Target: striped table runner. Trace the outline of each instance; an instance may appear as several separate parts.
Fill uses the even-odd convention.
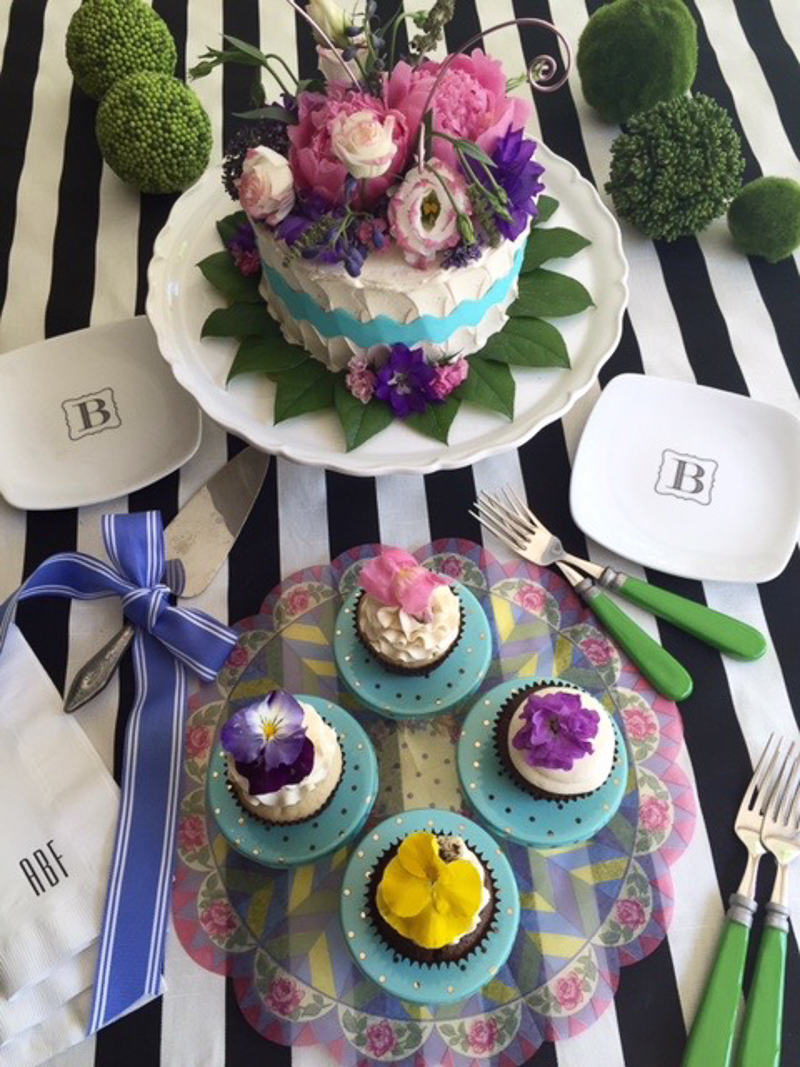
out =
[[[659,246],[626,229],[631,295],[621,342],[595,388],[559,423],[548,427],[519,450],[456,472],[359,480],[278,460],[227,565],[195,606],[230,622],[255,613],[263,596],[281,577],[363,542],[381,541],[410,547],[451,534],[481,541],[482,532],[466,513],[477,490],[511,482],[524,491],[572,549],[605,564],[619,562],[579,533],[567,509],[570,466],[583,424],[602,387],[618,373],[643,371],[747,394],[800,413],[800,287],[797,256],[777,265],[730,255],[724,222],[696,238]],[[64,57],[64,34],[78,0],[6,0],[0,6],[0,309],[0,352],[56,334],[143,312],[150,247],[172,204],[169,197],[138,197],[104,169],[94,141],[94,105],[73,88]],[[796,730],[792,699],[800,710],[800,657],[796,654],[800,560],[796,550],[783,576],[763,586],[688,582],[628,568],[768,631],[771,651],[755,665],[728,661],[674,629],[640,618],[697,679],[695,695],[682,706],[687,740],[684,769],[696,779],[701,814],[689,854],[673,869],[677,901],[670,936],[650,958],[623,971],[615,1003],[589,1032],[536,1053],[536,1067],[601,1064],[605,1067],[674,1067],[679,1058],[719,931],[724,903],[741,874],[742,850],[730,830],[742,786],[769,730]],[[688,0],[699,29],[700,61],[694,90],[711,95],[729,110],[743,141],[748,181],[764,173],[800,177],[800,9],[795,0]],[[249,1063],[322,1067],[331,1061],[323,1049],[287,1049],[266,1044],[242,1019],[227,981],[195,966],[172,936],[167,947],[166,995],[52,1061],[60,1067],[224,1067]],[[0,599],[41,561],[58,550],[102,551],[99,517],[103,512],[161,508],[165,521],[240,444],[207,420],[201,450],[180,472],[111,505],[48,513],[21,513],[0,502]],[[282,0],[153,0],[178,43],[179,71],[227,32],[278,52],[308,76],[316,66],[312,42]],[[23,604],[17,620],[58,687],[117,626],[117,604],[48,602]],[[539,134],[551,149],[572,161],[586,178],[603,187],[616,128],[601,124],[587,108],[575,74],[567,89],[536,99]],[[483,26],[528,14],[553,20],[574,43],[599,0],[460,0],[446,42],[453,49]],[[81,724],[118,775],[123,729],[133,698],[132,670],[127,666],[105,693],[80,713]],[[231,113],[247,106],[250,72],[226,68],[195,85],[212,118],[216,154],[234,129]],[[514,74],[549,44],[536,29],[493,34],[488,47]],[[790,951],[787,1003],[800,999],[800,958],[794,933]],[[796,1063],[800,1021],[787,1012],[783,1063]],[[397,0],[379,0],[380,15],[392,15]],[[410,11],[428,8],[433,0],[405,0]],[[793,895],[795,929],[800,928],[800,891]],[[504,559],[503,547],[486,537],[487,547]]]

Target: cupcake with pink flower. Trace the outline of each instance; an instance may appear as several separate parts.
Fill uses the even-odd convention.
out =
[[[411,554],[399,548],[387,548],[363,566],[359,578],[362,591],[355,610],[356,630],[363,645],[390,672],[409,675],[427,675],[444,661],[457,644],[462,629],[462,614],[460,602],[448,579],[421,566]]]
[[[611,717],[601,703],[586,690],[558,682],[537,682],[514,692],[501,709],[495,729],[495,744],[504,769],[520,787],[534,796],[562,800],[590,794],[602,786],[610,775],[614,761],[616,740]]]
[[[227,755],[229,782],[241,806],[248,812],[269,823],[290,824],[301,822],[319,813],[330,801],[342,777],[343,755],[335,729],[326,722],[312,706],[281,690],[273,690],[266,697],[235,712],[221,728],[220,742]]]

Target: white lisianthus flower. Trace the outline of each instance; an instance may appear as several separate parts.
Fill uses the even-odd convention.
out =
[[[310,0],[306,9],[308,14],[322,31],[337,45],[343,48],[350,44],[345,31],[351,24],[351,20],[347,13],[336,3],[331,0]],[[324,40],[319,42],[325,44]]]
[[[279,153],[265,146],[248,149],[245,159],[241,176],[237,184],[240,202],[243,209],[251,219],[275,226],[288,215],[295,203],[294,179],[288,160]]]
[[[331,124],[331,147],[334,154],[345,165],[352,176],[359,179],[380,177],[389,170],[397,150],[393,137],[396,119],[392,114],[382,119],[373,112],[365,109],[349,114],[340,113]]]

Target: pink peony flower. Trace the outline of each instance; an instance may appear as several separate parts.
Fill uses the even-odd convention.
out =
[[[365,591],[382,604],[399,608],[408,614],[421,618],[426,616],[431,595],[438,586],[449,584],[447,580],[419,565],[414,557],[406,551],[395,548],[386,548],[380,554],[366,563],[361,571],[360,582]]]
[[[436,377],[432,386],[432,390],[437,399],[444,400],[459,385],[468,377],[470,368],[466,358],[459,357],[449,362],[439,364],[435,366]]]
[[[365,404],[369,403],[374,393],[377,378],[369,363],[368,357],[360,355],[352,357],[348,363],[345,381],[346,386],[353,396]]]
[[[180,822],[178,828],[178,837],[180,848],[187,851],[202,847],[207,841],[204,821],[201,815],[197,814],[185,816]]]
[[[656,725],[652,718],[646,714],[643,710],[636,708],[630,708],[623,711],[623,716],[627,733],[632,740],[637,741],[642,741],[647,740],[655,736],[656,732]]]
[[[279,153],[265,146],[259,146],[247,150],[241,176],[236,183],[241,207],[251,219],[264,222],[274,227],[289,214],[295,202],[294,182],[289,162]]]
[[[392,1026],[386,1019],[369,1026],[366,1031],[366,1051],[374,1057],[380,1057],[385,1055],[393,1049],[396,1041]]]
[[[304,997],[303,990],[297,985],[295,981],[287,977],[274,977],[264,995],[264,1000],[268,1007],[279,1015],[290,1016],[302,1002]]]
[[[189,757],[199,757],[205,754],[211,746],[211,732],[208,727],[198,726],[188,728],[186,740],[186,752]]]
[[[556,981],[554,990],[556,999],[561,1007],[566,1011],[571,1011],[579,1006],[583,998],[583,991],[580,976],[574,971]]]
[[[290,614],[295,615],[301,614],[309,609],[311,605],[311,599],[307,590],[302,588],[295,588],[289,594],[287,600],[287,607]]]
[[[248,655],[246,650],[242,647],[237,645],[232,650],[228,657],[228,665],[235,668],[244,666],[248,661]]]
[[[516,602],[527,611],[534,614],[541,614],[545,607],[546,601],[545,596],[542,590],[533,586],[527,585],[520,589],[515,596]]]
[[[389,202],[388,215],[391,233],[403,251],[407,262],[423,269],[431,265],[437,252],[455,246],[461,239],[458,223],[458,212],[468,216],[472,210],[463,178],[448,165],[437,159],[431,159],[423,170],[413,167]]]
[[[641,824],[649,831],[655,832],[665,829],[669,824],[669,804],[664,800],[654,796],[647,796],[641,804],[639,816]]]
[[[612,658],[612,652],[608,643],[602,640],[591,638],[586,638],[578,644],[581,649],[594,666],[603,666],[609,663]]]
[[[645,911],[641,903],[635,899],[624,899],[616,902],[615,907],[615,913],[617,919],[621,925],[629,929],[634,929],[643,925],[646,918]]]
[[[238,921],[228,901],[222,898],[216,898],[209,907],[199,914],[200,923],[212,938],[224,941],[237,929]]]
[[[364,92],[351,91],[340,85],[330,85],[327,95],[310,92],[301,93],[298,98],[298,123],[288,128],[291,144],[289,157],[297,189],[315,192],[331,204],[343,204],[345,200],[345,183],[349,169],[334,152],[331,137],[334,122],[342,116],[349,116],[361,112],[370,112],[381,125],[389,118],[394,119],[391,131],[395,154],[387,171],[379,177],[367,178],[363,197],[361,185],[355,200],[357,206],[370,206],[386,192],[404,170],[407,161],[410,142],[408,122],[405,116],[395,109],[387,108],[381,100]]]
[[[433,100],[434,128],[455,137],[474,141],[490,155],[499,139],[509,131],[523,128],[533,112],[532,102],[507,95],[505,74],[501,63],[489,57],[479,48],[468,55],[457,55],[445,74]],[[414,71],[405,61],[397,64],[386,84],[385,96],[388,107],[397,109],[405,115],[410,129],[417,135],[428,95],[441,66],[438,62],[428,61]],[[434,138],[431,147],[432,155],[455,167],[456,158],[452,145],[441,138]]]
[[[495,1019],[490,1017],[473,1021],[467,1033],[467,1039],[471,1050],[481,1055],[492,1051],[496,1045],[498,1028]]]

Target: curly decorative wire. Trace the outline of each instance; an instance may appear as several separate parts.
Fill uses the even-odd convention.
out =
[[[535,56],[527,70],[528,79],[533,89],[540,92],[553,92],[561,88],[567,81],[572,61],[571,51],[568,41],[558,28],[544,20],[532,17],[520,17],[493,26],[473,36],[455,52],[447,56],[441,66],[428,95],[423,111],[423,116],[429,111],[434,97],[443,77],[456,57],[490,34],[514,26],[535,25],[553,31],[564,50],[564,72],[557,82],[551,83],[558,70],[557,61],[550,55]],[[418,166],[421,171],[425,164],[425,125],[423,121],[419,135]]]
[[[286,0],[287,3],[311,26],[315,33],[321,38],[328,48],[332,50],[335,59],[340,65],[349,79],[353,84],[355,88],[360,88],[360,84],[359,80],[342,56],[341,51],[331,39],[308,13],[293,0]]]

